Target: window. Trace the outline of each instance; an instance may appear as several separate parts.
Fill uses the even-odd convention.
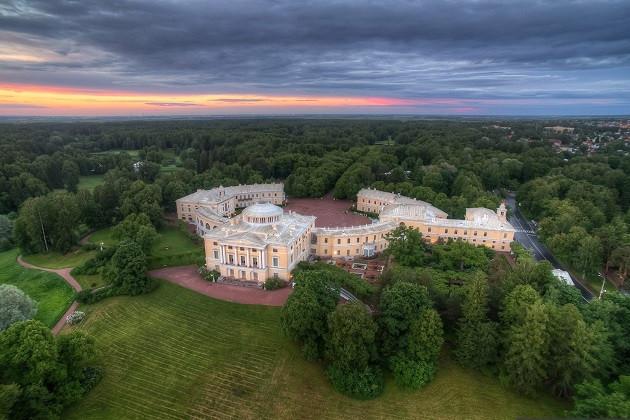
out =
[[[234,257],[231,253],[229,256],[228,254],[228,258],[229,264],[234,264]]]
[[[214,246],[218,245],[217,242],[213,242],[213,245],[216,245]]]
[[[349,237],[347,240],[348,245],[349,244],[350,244],[351,241]]]
[[[507,233],[504,233],[503,236],[503,238],[507,238]]]
[[[252,275],[252,279],[256,281],[258,280],[258,274],[257,272],[253,272]]]
[[[253,265],[254,267],[258,267],[258,259],[257,257],[253,257],[252,260]]]
[[[214,259],[219,259],[219,252],[218,250],[215,250],[213,251]]]
[[[275,257],[275,255],[272,259],[272,266],[274,267],[278,267],[279,265],[279,261],[278,257]]]
[[[240,265],[245,266],[243,265],[247,265],[246,264],[245,256],[240,256]]]
[[[327,249],[324,249],[324,254],[327,254]]]
[[[448,234],[448,229],[445,229],[444,232],[446,234]]]
[[[456,228],[454,231],[454,234],[458,234],[458,230]]]
[[[477,236],[477,231],[474,231],[474,236]]]
[[[326,243],[328,243],[328,238],[324,238],[324,243],[328,244]]]
[[[432,229],[431,227],[428,227],[428,231],[429,233],[433,230]]]
[[[275,253],[276,253],[279,251],[275,248],[274,248],[271,250]]]
[[[340,244],[341,243],[341,239],[339,237],[337,240],[337,244]]]
[[[358,244],[360,241],[360,240],[357,236],[356,241]]]
[[[487,232],[484,232],[484,237],[487,237]]]
[[[467,230],[464,230],[464,235],[467,235]]]

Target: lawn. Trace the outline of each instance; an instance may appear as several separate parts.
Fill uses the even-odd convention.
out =
[[[197,263],[199,259],[203,258],[203,245],[193,242],[188,235],[177,227],[171,226],[165,226],[159,230],[159,234],[154,244],[148,257],[148,263],[151,268],[155,268],[167,266],[188,265]],[[112,232],[111,227],[94,232],[89,238],[90,242],[96,244],[103,242],[105,246],[115,245],[118,241],[112,237]]]
[[[55,274],[36,270],[25,269],[17,264],[16,260],[18,253],[17,249],[4,252],[0,253],[0,284],[11,284],[18,287],[33,299],[38,302],[38,310],[35,318],[41,321],[47,326],[52,327],[64,313],[74,299],[74,291],[65,282],[61,277]]]
[[[104,180],[104,175],[90,175],[88,176],[80,176],[79,180],[78,189],[93,190],[97,186],[103,184]]]
[[[23,259],[27,262],[36,266],[55,269],[71,267],[76,267],[94,256],[97,251],[88,251],[81,249],[77,249],[66,254],[61,254],[57,252],[42,253],[23,256]]]
[[[82,306],[89,313],[86,321],[78,327],[96,338],[105,372],[104,378],[84,399],[64,413],[64,418],[82,419],[255,418],[301,419],[306,418],[439,418],[495,419],[514,418],[518,416],[541,417],[560,416],[566,407],[548,398],[528,399],[504,388],[494,379],[460,368],[445,355],[434,382],[419,392],[403,392],[390,382],[383,396],[373,401],[357,401],[342,396],[330,388],[319,365],[304,361],[297,348],[280,333],[278,308],[234,304],[218,301],[168,283],[161,283],[160,287],[150,295],[111,298],[96,304]]]

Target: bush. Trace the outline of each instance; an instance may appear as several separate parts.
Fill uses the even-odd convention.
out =
[[[390,359],[390,368],[395,378],[396,383],[402,388],[413,389],[413,390],[421,388],[430,382],[435,374],[436,368],[435,364],[429,362],[410,359],[404,356],[395,356]]]
[[[216,282],[219,277],[220,277],[220,273],[218,271],[214,270],[210,270],[204,265],[203,265],[199,267],[198,271],[202,278],[207,281],[212,282]]]
[[[110,260],[116,250],[116,247],[109,247],[98,253],[92,258],[86,261],[82,264],[74,268],[71,272],[71,274],[76,275],[91,275],[98,274],[101,268],[107,264]]]
[[[0,287],[0,331],[5,329],[15,322],[27,320],[33,318],[37,311],[37,303],[34,301],[21,290],[13,285],[3,284]]]
[[[81,303],[92,304],[100,301],[108,297],[119,295],[117,289],[112,286],[107,286],[98,289],[90,290],[83,290],[79,292],[76,297],[77,301]]]
[[[328,273],[331,278],[336,282],[338,286],[345,288],[360,298],[365,298],[371,295],[374,291],[374,287],[359,277],[340,268],[326,263],[320,262],[312,264],[307,262],[299,262],[297,268],[297,272],[302,271],[322,271]]]
[[[366,400],[375,398],[383,393],[384,385],[384,380],[382,372],[379,368],[370,366],[362,370],[344,370],[331,365],[327,370],[327,374],[332,385],[339,392],[353,398]]]
[[[264,289],[267,290],[274,290],[279,289],[286,286],[286,283],[282,280],[278,278],[274,277],[270,277],[265,281],[264,285]]]
[[[86,315],[85,312],[79,311],[74,311],[73,313],[67,316],[66,317],[66,324],[71,325],[75,325],[81,322],[85,319]]]

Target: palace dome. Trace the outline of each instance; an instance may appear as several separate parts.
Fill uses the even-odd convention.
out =
[[[257,203],[246,207],[242,214],[243,221],[254,224],[270,224],[279,222],[283,214],[283,209],[280,207],[270,203]]]

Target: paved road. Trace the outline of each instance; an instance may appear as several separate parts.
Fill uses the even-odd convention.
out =
[[[545,260],[549,261],[554,268],[566,270],[538,238],[535,232],[535,228],[531,224],[522,214],[516,203],[515,198],[513,194],[509,194],[506,200],[507,204],[510,209],[509,221],[517,231],[515,234],[515,240],[532,252],[537,261]],[[571,275],[573,282],[586,300],[590,300],[594,297],[592,293]]]

